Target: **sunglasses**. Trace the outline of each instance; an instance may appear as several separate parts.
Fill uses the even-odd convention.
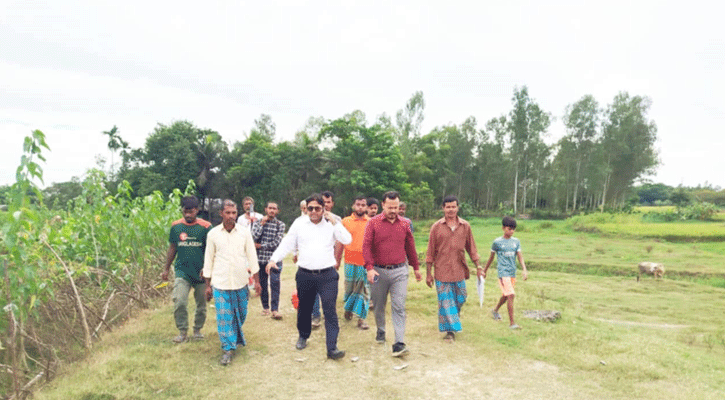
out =
[[[310,212],[318,212],[322,211],[322,207],[320,206],[308,206],[307,209]]]

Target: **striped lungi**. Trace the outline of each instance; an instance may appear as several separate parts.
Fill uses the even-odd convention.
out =
[[[238,344],[246,345],[242,329],[247,313],[249,293],[248,287],[246,286],[241,289],[235,290],[221,290],[214,288],[213,292],[216,311],[216,317],[219,337],[221,342],[221,346],[224,351],[232,350],[236,349]]]
[[[357,315],[362,319],[366,318],[368,314],[370,299],[370,287],[367,278],[367,272],[364,266],[345,263],[345,284],[344,309]]]
[[[443,282],[436,280],[436,287],[438,295],[439,317],[439,332],[458,332],[462,330],[460,318],[460,312],[461,308],[465,302],[467,295],[465,281],[451,282]]]

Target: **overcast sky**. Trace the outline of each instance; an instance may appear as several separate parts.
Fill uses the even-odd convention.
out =
[[[565,134],[561,117],[566,106],[591,93],[605,107],[620,90],[652,99],[649,118],[656,122],[661,165],[651,180],[672,185],[714,184],[725,188],[725,31],[722,27],[722,2],[609,1],[605,2],[479,1],[462,2],[406,1],[327,2],[323,1],[179,1],[169,2],[128,0],[124,2],[1,0],[0,13],[0,185],[12,183],[22,151],[22,138],[37,128],[45,133],[51,149],[44,166],[46,183],[66,181],[94,166],[97,154],[110,160],[106,137],[100,133],[117,124],[122,138],[139,148],[156,124],[183,119],[219,132],[228,143],[242,140],[262,112],[270,115],[277,126],[277,139],[288,140],[313,116],[334,119],[359,108],[371,121],[384,112],[394,116],[416,90],[423,91],[426,104],[423,134],[436,126],[461,122],[473,115],[481,127],[489,119],[511,111],[513,88],[527,84],[530,96],[555,117],[546,142],[553,143]]]

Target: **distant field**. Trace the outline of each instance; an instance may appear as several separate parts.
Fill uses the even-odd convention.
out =
[[[635,207],[634,208],[635,212],[645,213],[648,212],[671,212],[675,211],[676,207],[674,206],[637,206]]]
[[[586,221],[586,225],[572,226],[571,220],[561,221],[540,221],[532,220],[520,221],[515,236],[521,240],[525,260],[531,269],[602,275],[636,275],[636,266],[641,260],[665,263],[667,271],[666,276],[697,277],[714,280],[711,284],[725,287],[725,241],[713,241],[721,234],[725,239],[725,225],[718,222],[701,222],[643,223],[634,215],[617,215],[614,220]],[[471,219],[474,235],[483,263],[488,256],[491,242],[502,233],[499,219]],[[427,246],[429,228],[432,221],[420,221],[415,223],[416,231],[416,242],[421,253]],[[684,239],[673,243],[664,238],[670,236],[681,238],[689,235],[699,238],[704,236],[712,240],[700,242],[689,242]],[[581,226],[591,228],[581,230]],[[651,232],[652,237],[643,232]]]

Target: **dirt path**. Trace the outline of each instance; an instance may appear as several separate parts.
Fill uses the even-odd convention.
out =
[[[323,327],[314,331],[305,350],[297,351],[294,347],[297,337],[295,310],[291,306],[290,295],[294,287],[294,267],[285,264],[282,280],[281,310],[285,318],[279,322],[260,315],[261,308],[258,297],[251,298],[248,317],[244,329],[248,345],[239,350],[231,365],[223,367],[218,364],[220,352],[213,306],[209,310],[203,341],[175,345],[170,342],[173,324],[170,301],[163,302],[158,309],[145,311],[119,329],[106,335],[103,342],[88,359],[70,367],[46,389],[37,394],[36,398],[131,399],[200,398],[219,399],[242,398],[305,399],[342,398],[385,399],[491,398],[503,399],[603,398],[599,388],[582,371],[563,371],[554,365],[498,350],[483,349],[474,342],[475,332],[466,333],[466,321],[488,318],[487,312],[472,304],[465,308],[463,318],[464,330],[453,344],[445,343],[437,329],[436,305],[433,289],[409,291],[406,341],[411,351],[407,357],[400,359],[391,357],[391,343],[376,344],[373,315],[368,316],[371,330],[360,331],[354,322],[340,318],[339,348],[348,352],[341,361],[331,361],[326,358]],[[508,340],[526,331],[510,332],[503,323],[496,331],[497,339]],[[343,285],[341,281],[338,309],[340,315]],[[411,280],[409,285],[425,285]]]

